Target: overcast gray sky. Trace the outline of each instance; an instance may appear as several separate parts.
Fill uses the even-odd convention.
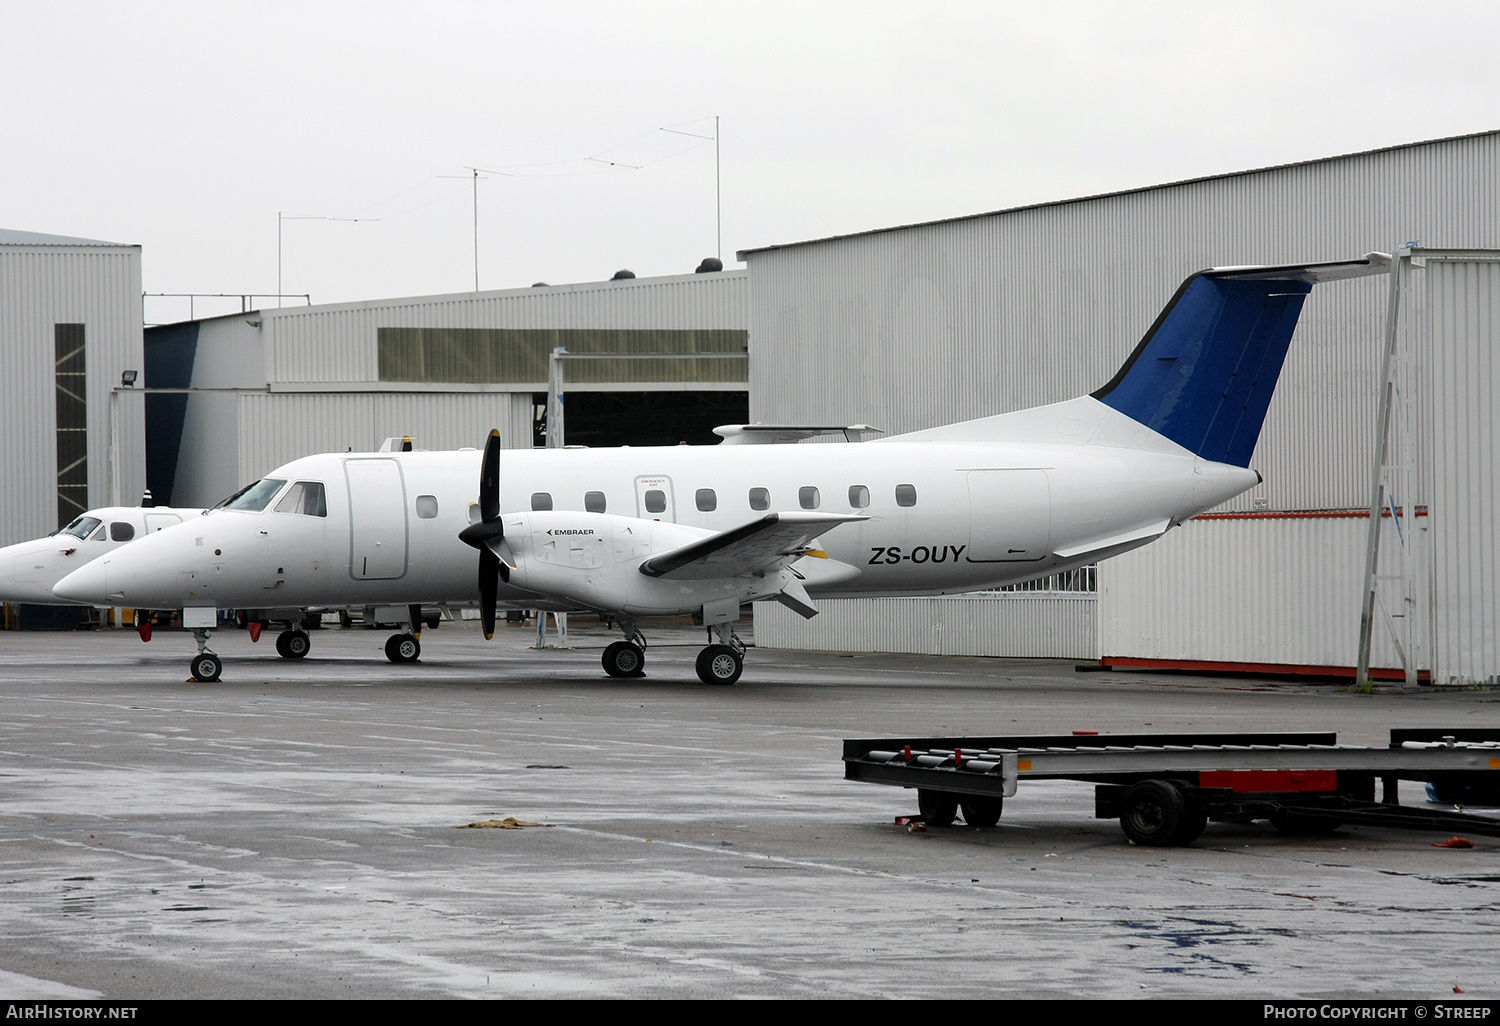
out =
[[[82,3],[0,0],[8,99],[0,108],[0,226],[142,244],[147,292],[275,292],[279,214],[364,220],[283,220],[283,288],[325,302],[472,290],[475,278],[471,165],[495,171],[478,182],[479,285],[484,289],[602,279],[625,266],[642,276],[687,272],[716,249],[714,143],[713,116],[721,117],[723,258],[734,267],[734,250],[1176,180],[1500,127],[1500,4],[1447,2],[949,3],[473,2],[183,2]],[[149,320],[181,319],[186,307],[149,306]]]

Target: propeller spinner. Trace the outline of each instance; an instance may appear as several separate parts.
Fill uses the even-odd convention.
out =
[[[497,587],[497,578],[509,582],[509,568],[494,551],[503,541],[504,534],[500,511],[499,481],[501,440],[499,431],[493,428],[486,442],[482,463],[479,494],[480,520],[463,529],[459,535],[460,540],[480,551],[478,583],[481,600],[481,614],[484,633],[487,640],[492,639],[495,626]]]

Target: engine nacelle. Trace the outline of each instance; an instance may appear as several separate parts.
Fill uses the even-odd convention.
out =
[[[706,605],[733,600],[742,603],[773,597],[783,591],[796,576],[786,569],[764,575],[702,580],[681,580],[645,576],[639,569],[646,558],[678,548],[716,532],[676,524],[607,514],[566,511],[537,511],[504,515],[501,558],[511,565],[510,586],[577,603],[580,607],[639,615],[671,615],[699,610]]]

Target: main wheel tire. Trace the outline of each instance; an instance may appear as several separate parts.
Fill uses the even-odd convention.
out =
[[[306,633],[300,630],[289,630],[278,634],[276,641],[276,650],[281,657],[289,659],[300,659],[305,657],[310,649],[310,638]]]
[[[1171,782],[1162,780],[1146,780],[1130,786],[1122,797],[1121,826],[1128,837],[1137,844],[1152,846],[1170,846],[1180,843],[1177,839],[1186,814],[1186,805],[1182,793]]]
[[[732,685],[739,679],[743,671],[743,658],[735,649],[728,646],[715,644],[708,646],[701,651],[696,662],[697,675],[705,684]]]
[[[960,806],[965,824],[978,828],[994,828],[1001,818],[1003,807],[1003,797],[986,797],[971,796],[960,799]]]
[[[637,646],[627,641],[618,641],[606,646],[601,660],[604,671],[611,677],[620,678],[627,678],[644,676],[644,652]]]
[[[222,661],[215,655],[211,653],[201,653],[190,661],[190,673],[194,681],[201,682],[218,682],[222,671]]]
[[[959,798],[951,793],[918,788],[918,807],[924,823],[932,827],[947,827],[953,824],[958,812]]]
[[[392,635],[385,644],[385,652],[387,659],[393,663],[411,663],[417,661],[420,655],[420,643],[413,635],[409,634]]]

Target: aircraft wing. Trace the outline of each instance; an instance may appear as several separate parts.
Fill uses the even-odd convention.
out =
[[[780,512],[768,514],[756,521],[700,539],[646,559],[640,566],[641,573],[652,577],[692,580],[734,577],[779,570],[809,552],[807,546],[812,539],[841,524],[870,519],[865,515],[806,512]]]

